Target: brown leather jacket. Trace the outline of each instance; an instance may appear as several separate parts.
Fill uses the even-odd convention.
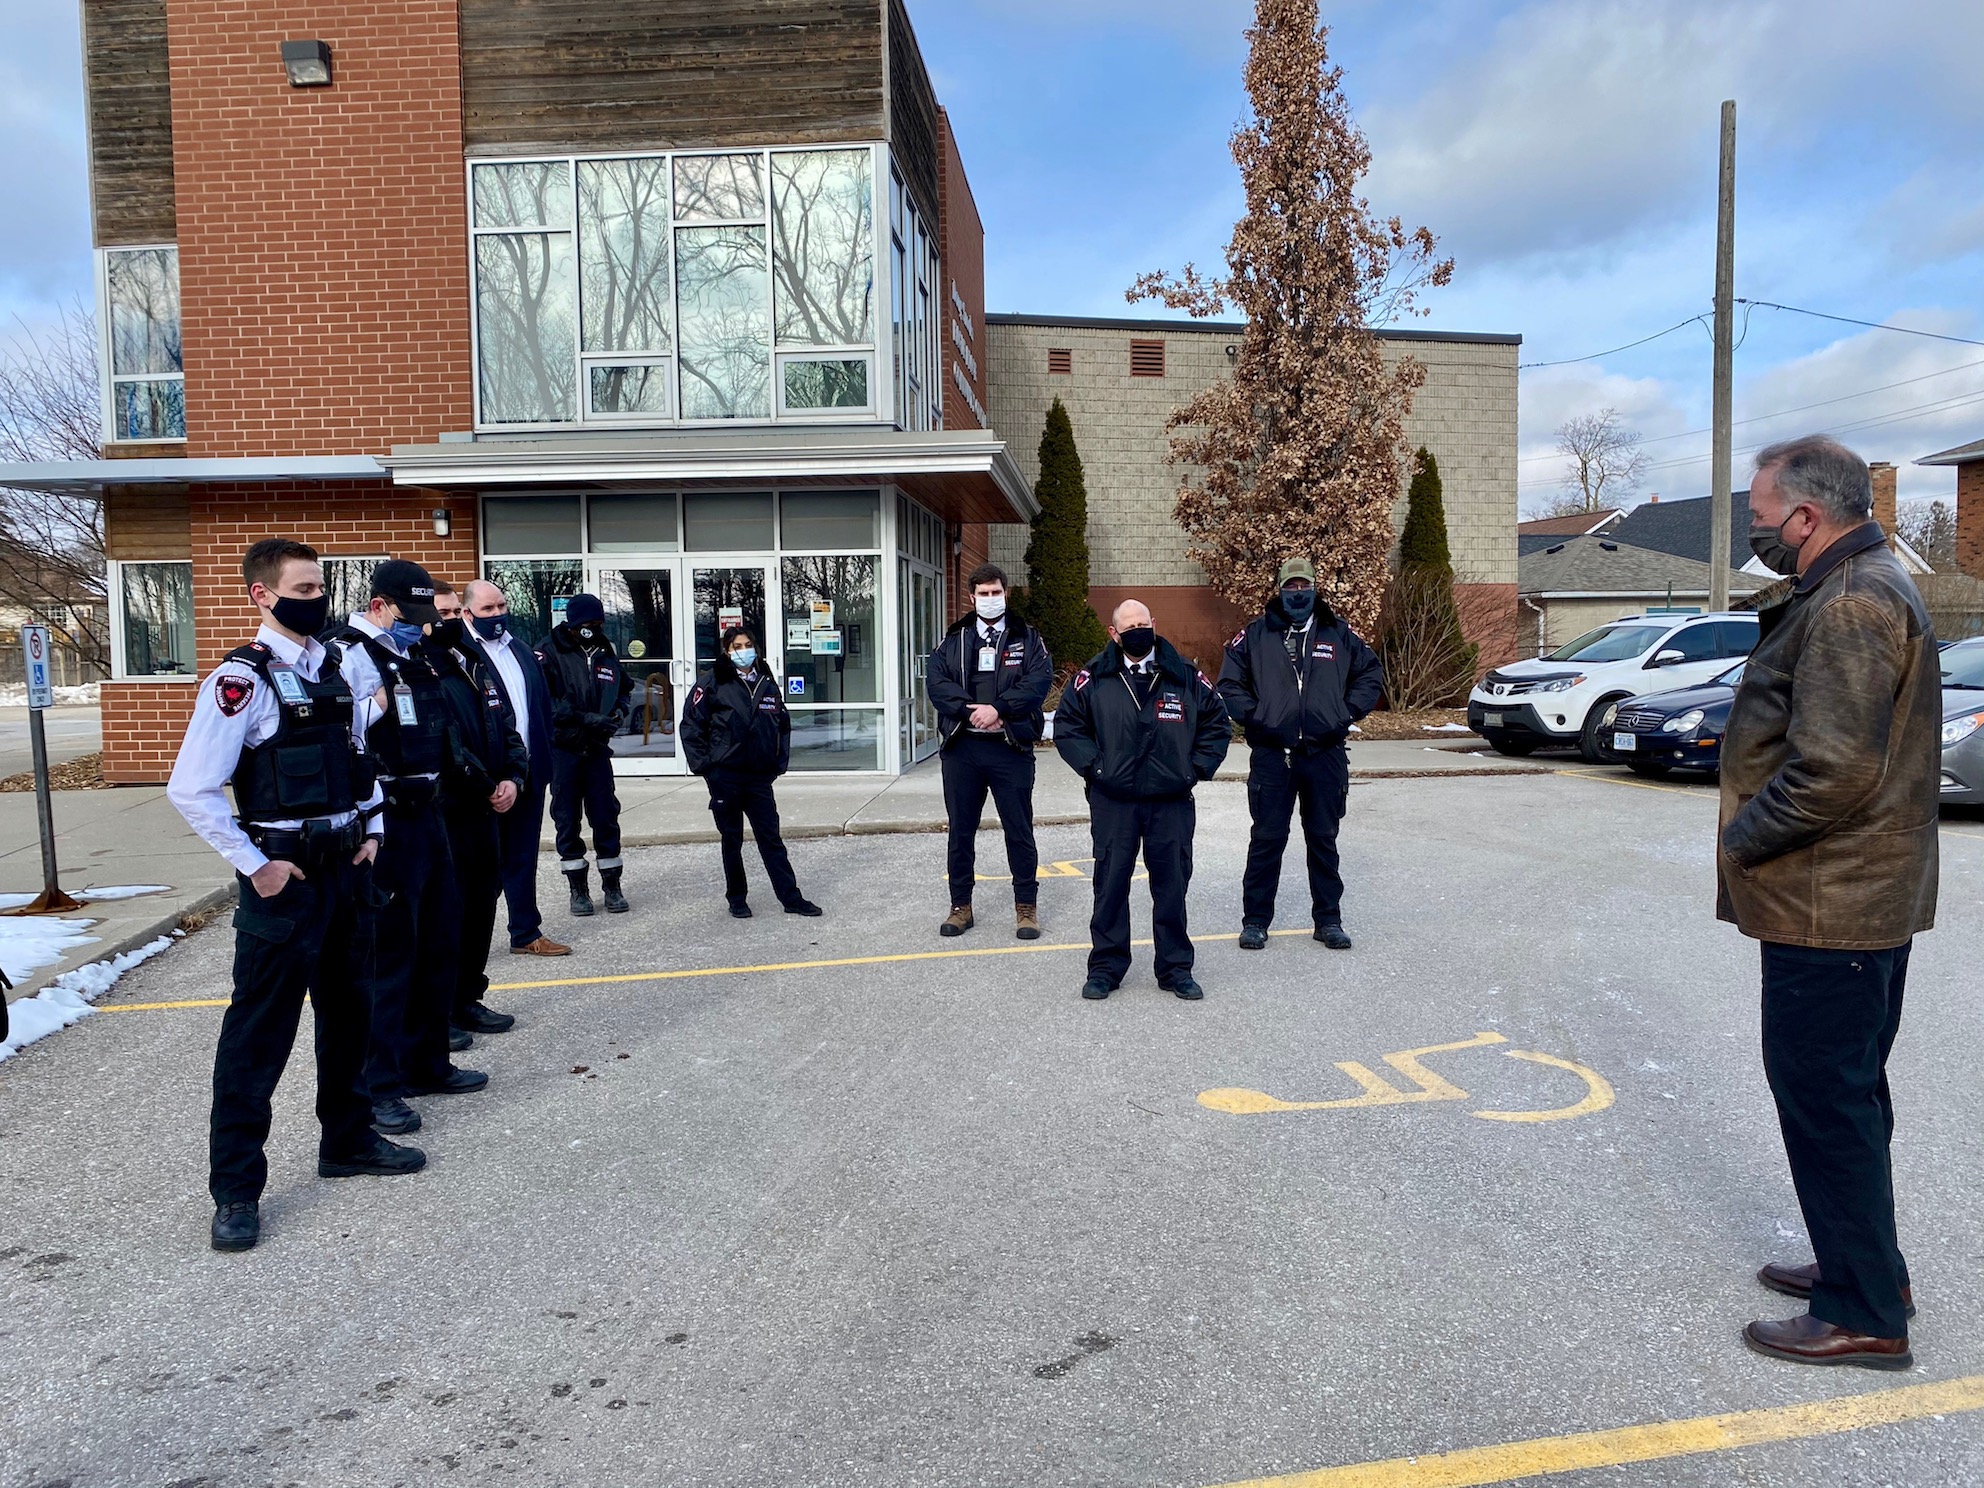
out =
[[[1896,947],[1933,926],[1938,882],[1941,693],[1937,646],[1918,591],[1872,522],[1837,540],[1797,582],[1773,587],[1760,610],[1761,635],[1737,692],[1722,750],[1718,916],[1759,940],[1810,947],[1865,950]]]

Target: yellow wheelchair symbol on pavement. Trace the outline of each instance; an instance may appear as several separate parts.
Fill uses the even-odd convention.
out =
[[[1480,1032],[1466,1040],[1384,1054],[1383,1061],[1417,1088],[1400,1089],[1364,1064],[1354,1061],[1337,1062],[1336,1067],[1360,1087],[1362,1095],[1322,1101],[1286,1101],[1260,1091],[1242,1088],[1209,1089],[1198,1096],[1199,1103],[1209,1109],[1235,1115],[1253,1115],[1286,1112],[1352,1109],[1434,1102],[1455,1102],[1470,1099],[1469,1093],[1428,1068],[1420,1061],[1427,1056],[1503,1044],[1508,1040],[1500,1033]],[[1536,1051],[1504,1049],[1504,1056],[1576,1074],[1587,1086],[1584,1097],[1573,1104],[1547,1110],[1519,1111],[1480,1110],[1468,1113],[1476,1118],[1515,1123],[1537,1123],[1570,1119],[1605,1110],[1615,1103],[1615,1091],[1602,1076],[1581,1064]]]

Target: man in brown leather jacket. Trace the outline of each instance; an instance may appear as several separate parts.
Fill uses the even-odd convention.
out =
[[[1920,596],[1873,521],[1866,463],[1831,439],[1815,436],[1768,447],[1759,456],[1750,496],[1752,548],[1765,564],[1790,578],[1759,596],[1761,635],[1737,693],[1722,753],[1718,914],[1762,943],[1762,1054],[1816,1263],[1807,1266],[1767,1265],[1758,1278],[1773,1290],[1810,1300],[1808,1315],[1748,1324],[1745,1338],[1757,1351],[1800,1362],[1905,1370],[1912,1362],[1905,1321],[1913,1309],[1906,1264],[1898,1247],[1889,1146],[1894,1121],[1884,1066],[1897,1033],[1912,936],[1933,926],[1937,884],[1941,704],[1936,643]]]

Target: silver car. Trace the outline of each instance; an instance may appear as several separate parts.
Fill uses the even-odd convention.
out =
[[[1984,636],[1954,643],[1940,653],[1944,719],[1942,730],[1941,801],[1947,804],[1984,805]]]

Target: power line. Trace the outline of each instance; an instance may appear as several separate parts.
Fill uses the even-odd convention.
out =
[[[1841,323],[1967,345],[1984,346],[1984,341],[1845,317],[1794,306],[1739,298],[1735,302],[1744,305],[1785,311]]]
[[[1567,365],[1595,360],[1647,344],[1693,324],[1706,321],[1707,316],[1698,314],[1665,329],[1630,343],[1601,352],[1575,358],[1519,364],[1518,371]]]
[[[1984,358],[1953,367],[1797,407],[1781,410],[1736,421],[1737,427],[1771,420],[1872,395],[1881,392],[1984,366]],[[1650,437],[1639,442],[1643,445],[1692,437],[1712,431],[1705,427],[1667,435]],[[1530,463],[1563,458],[1558,452],[1522,457],[1518,463]]]

